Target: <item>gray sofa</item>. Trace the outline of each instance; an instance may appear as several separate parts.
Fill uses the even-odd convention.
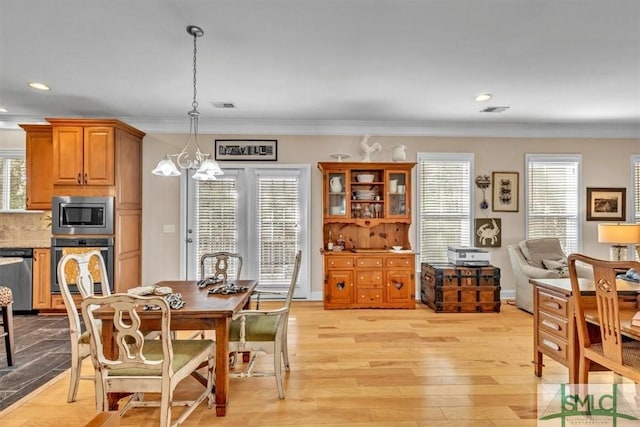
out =
[[[568,270],[566,264],[566,255],[562,249],[558,238],[541,238],[524,240],[517,244],[508,246],[508,251],[514,275],[516,295],[515,300],[516,306],[528,312],[533,313],[533,292],[529,279],[562,278],[568,277]],[[578,277],[593,278],[593,272],[586,266],[576,265]]]

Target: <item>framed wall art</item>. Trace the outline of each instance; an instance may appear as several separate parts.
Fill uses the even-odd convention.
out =
[[[518,212],[519,208],[519,176],[518,172],[493,172],[492,175],[493,193],[492,202],[492,210],[495,212]]]
[[[476,218],[475,221],[474,246],[477,247],[501,247],[501,218]]]
[[[215,156],[215,160],[220,161],[277,161],[277,140],[230,139],[216,139],[214,147]]]
[[[626,188],[597,188],[587,187],[587,221],[625,221],[626,215],[626,207],[625,203],[626,197]]]

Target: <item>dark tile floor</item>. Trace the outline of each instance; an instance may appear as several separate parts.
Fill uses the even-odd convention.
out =
[[[14,315],[15,342],[16,348],[16,359],[13,367],[7,367],[4,339],[0,337],[0,410],[4,409],[63,372],[70,367],[69,324],[67,316]]]

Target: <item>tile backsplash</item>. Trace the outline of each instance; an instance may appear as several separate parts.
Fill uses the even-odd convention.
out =
[[[42,212],[0,213],[0,242],[23,241],[45,241],[51,238],[51,211],[45,211]]]

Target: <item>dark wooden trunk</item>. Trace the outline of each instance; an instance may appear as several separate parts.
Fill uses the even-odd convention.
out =
[[[494,266],[474,267],[466,267],[449,264],[436,264],[422,263],[421,270],[421,301],[437,312],[500,312],[500,269]]]

